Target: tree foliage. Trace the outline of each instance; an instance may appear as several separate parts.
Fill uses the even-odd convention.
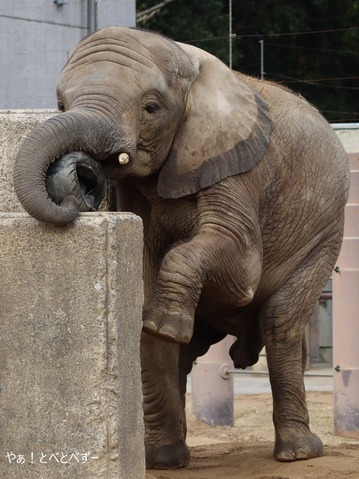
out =
[[[265,78],[280,82],[301,94],[318,108],[329,121],[336,122],[359,121],[359,89],[358,85],[359,73],[359,0],[342,0],[338,2],[330,2],[326,0],[274,0],[232,0],[232,29],[233,68],[254,76],[260,76],[260,40],[263,40],[264,64]],[[229,64],[229,0],[173,0],[169,2],[157,0],[137,0],[137,12],[159,5],[158,11],[149,18],[145,16],[139,19],[138,26],[157,31],[178,41],[191,43],[217,56],[225,63]]]

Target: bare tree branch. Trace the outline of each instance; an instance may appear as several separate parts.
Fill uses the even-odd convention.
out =
[[[175,0],[163,0],[162,2],[154,6],[139,12],[138,11],[136,15],[137,23],[145,23],[145,22],[156,14],[164,7]]]

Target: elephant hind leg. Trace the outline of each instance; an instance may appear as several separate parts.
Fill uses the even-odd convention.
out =
[[[321,456],[323,452],[323,446],[321,440],[310,431],[303,376],[304,355],[306,350],[303,340],[305,327],[334,264],[338,250],[338,242],[336,237],[332,236],[309,253],[280,290],[275,293],[264,305],[261,312],[261,326],[266,349],[268,365],[273,397],[273,418],[276,436],[274,454],[278,461],[291,461]]]

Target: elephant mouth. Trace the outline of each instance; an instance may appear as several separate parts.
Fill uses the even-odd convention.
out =
[[[51,164],[47,171],[45,181],[45,185],[48,195],[56,204],[61,205],[65,198],[70,197],[75,198],[78,205],[79,211],[84,212],[106,210],[108,205],[108,194],[107,181],[104,175],[101,165],[86,153],[82,152],[72,152],[64,155]]]

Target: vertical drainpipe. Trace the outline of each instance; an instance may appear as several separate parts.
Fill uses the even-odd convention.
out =
[[[89,34],[94,33],[97,29],[97,0],[87,0],[87,33]]]
[[[346,207],[346,215],[343,245],[333,275],[333,354],[334,376],[334,433],[339,436],[359,438],[359,349],[358,345],[359,335],[359,241],[359,153],[349,154],[351,170],[351,184],[348,203]]]
[[[194,364],[191,374],[192,408],[193,415],[205,423],[215,426],[234,426],[234,405],[233,374],[228,374],[228,369],[233,369],[233,363],[228,353],[229,349],[233,343],[234,339],[232,336],[228,336],[220,342],[211,346],[208,352],[203,356],[198,358]]]

